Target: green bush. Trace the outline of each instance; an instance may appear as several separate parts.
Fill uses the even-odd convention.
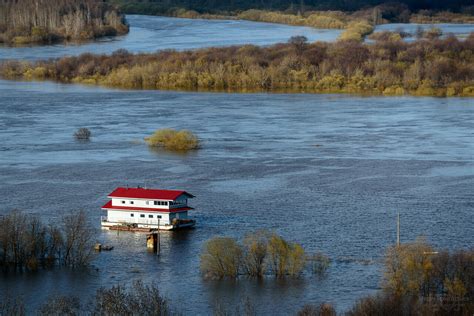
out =
[[[268,251],[270,264],[273,274],[277,277],[282,277],[286,275],[297,276],[302,273],[305,263],[305,256],[304,249],[298,244],[288,242],[278,235],[274,235],[269,239],[268,246]]]
[[[201,257],[201,271],[206,278],[218,279],[227,278],[235,278],[238,276],[240,269],[242,254],[242,250],[240,246],[233,238],[225,237],[214,237],[206,242]]]
[[[250,276],[262,277],[265,274],[266,262],[268,251],[268,240],[270,236],[268,232],[264,231],[257,231],[257,232],[249,234],[245,237],[243,243],[244,247],[243,268],[244,273]]]
[[[199,141],[198,137],[191,132],[186,130],[162,129],[156,131],[152,136],[145,138],[145,140],[149,146],[154,147],[160,147],[171,150],[180,151],[186,151],[200,148],[199,147]]]

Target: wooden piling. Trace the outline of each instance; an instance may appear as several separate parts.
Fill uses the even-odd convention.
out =
[[[147,235],[147,248],[154,251],[155,252],[160,252],[160,246],[159,233],[155,232],[152,233]]]

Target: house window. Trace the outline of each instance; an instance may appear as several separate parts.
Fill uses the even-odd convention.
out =
[[[130,204],[134,204],[134,201],[130,201]]]
[[[132,213],[129,215],[132,217],[134,217],[134,214]]]
[[[154,201],[154,205],[159,205],[159,202],[158,201]]]
[[[123,200],[121,201],[123,205],[124,204],[127,202]]]
[[[153,218],[153,215],[150,215],[147,217],[152,218]]]
[[[165,203],[162,205],[168,205],[168,202],[166,201],[162,203]]]
[[[145,217],[145,214],[140,214],[140,217],[143,218]]]
[[[157,218],[161,219],[163,217],[161,215],[157,215]]]

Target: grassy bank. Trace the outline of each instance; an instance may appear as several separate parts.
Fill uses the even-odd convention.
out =
[[[23,1],[10,1],[0,3],[0,42],[9,45],[40,44],[50,44],[65,41],[83,41],[105,36],[113,36],[128,33],[128,27],[123,16],[113,5],[97,0],[81,0],[77,1],[69,0],[25,0]]]
[[[67,57],[56,60],[32,62],[9,61],[0,65],[0,76],[5,79],[42,80],[51,80],[59,82],[93,84],[126,89],[159,89],[248,92],[277,92],[282,91],[316,93],[354,93],[395,95],[454,96],[474,96],[474,35],[472,34],[463,42],[453,37],[442,39],[421,40],[409,43],[391,39],[368,44],[351,41],[341,41],[334,43],[306,43],[303,38],[295,38],[288,43],[265,47],[258,47],[249,45],[220,48],[212,48],[183,52],[167,51],[151,54],[131,54],[123,50],[107,55],[84,54],[77,57]]]

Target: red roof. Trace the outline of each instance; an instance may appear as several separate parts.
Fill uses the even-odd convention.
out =
[[[112,198],[128,198],[149,199],[172,200],[176,200],[180,196],[184,194],[191,198],[195,197],[185,191],[173,190],[146,189],[144,188],[129,188],[119,187],[112,192],[108,197]]]
[[[103,207],[102,205],[102,209],[121,210],[142,211],[163,212],[169,213],[186,211],[190,210],[194,209],[190,207],[185,207],[169,209],[149,208],[142,207],[138,207],[118,206],[114,206],[112,205],[112,201],[108,201]]]

